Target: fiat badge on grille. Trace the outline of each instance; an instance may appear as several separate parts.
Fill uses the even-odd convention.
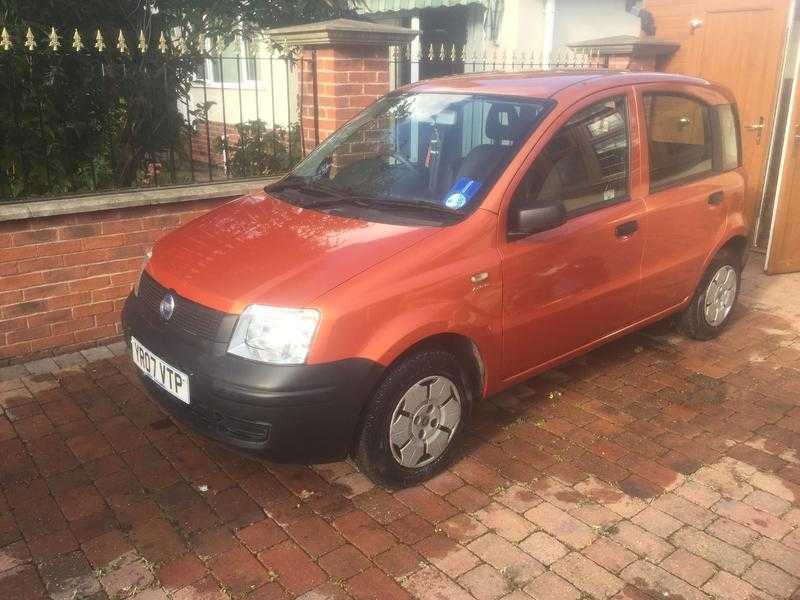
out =
[[[169,320],[172,316],[174,312],[175,306],[175,300],[172,294],[167,293],[163,298],[160,304],[159,310],[162,317],[165,321]]]

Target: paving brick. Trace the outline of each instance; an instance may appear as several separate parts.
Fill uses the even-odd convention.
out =
[[[514,484],[505,489],[493,497],[496,501],[519,513],[524,513],[542,502],[541,497],[531,490],[518,484]]]
[[[237,531],[236,535],[245,545],[252,552],[257,553],[278,543],[286,539],[286,534],[275,522],[270,519],[265,519]]]
[[[716,518],[713,513],[702,506],[695,503],[676,493],[669,493],[656,498],[650,506],[682,522],[699,529],[703,529]],[[714,498],[719,499],[719,495],[713,493],[704,496],[696,490],[692,495],[704,501]],[[686,490],[686,486],[683,486],[675,491]]]
[[[248,551],[244,547],[240,546],[217,556],[209,561],[208,566],[217,578],[232,594],[237,596],[251,591],[268,582],[269,578],[268,574],[256,558]]]
[[[752,544],[751,549],[752,554],[756,557],[773,564],[779,567],[788,573],[793,574],[800,573],[800,553],[791,548],[788,548],[782,544],[766,538],[761,538]]]
[[[546,533],[540,531],[532,534],[518,545],[519,547],[546,566],[548,566],[568,553],[568,549],[559,541]]]
[[[410,513],[389,523],[386,528],[389,532],[396,536],[399,541],[408,544],[413,544],[429,536],[434,532],[435,526],[415,513]],[[467,516],[462,513],[452,518]]]
[[[791,526],[770,514],[752,507],[742,502],[731,500],[722,500],[714,506],[714,511],[721,515],[750,528],[774,540],[781,540],[792,528]]]
[[[759,560],[750,567],[745,573],[742,578],[758,588],[778,598],[789,598],[800,586],[800,580],[796,577],[786,573],[769,563]]]
[[[287,533],[308,553],[313,557],[317,557],[330,551],[343,544],[344,540],[328,523],[316,516],[307,516],[299,519],[289,524],[286,529]]]
[[[583,551],[583,554],[595,562],[613,573],[617,574],[625,567],[629,564],[637,560],[637,555],[615,542],[604,536],[599,538]]]
[[[490,498],[486,493],[475,487],[470,485],[466,485],[450,493],[445,497],[448,502],[457,508],[466,512],[472,512],[477,511],[491,502]]]
[[[727,598],[746,598],[749,600],[756,600],[761,599],[768,600],[768,596],[760,592],[754,587],[745,581],[725,571],[720,571],[708,582],[703,586],[703,590],[714,597]]]
[[[417,551],[443,572],[452,578],[456,578],[478,565],[480,561],[474,554],[456,542],[442,535],[437,534],[423,540],[414,546]]]
[[[423,559],[417,551],[410,547],[402,544],[398,544],[387,551],[373,558],[374,562],[388,574],[394,577],[404,577],[418,570],[424,563]]]
[[[716,573],[717,569],[714,565],[696,555],[689,552],[683,548],[679,548],[672,554],[662,561],[660,566],[675,575],[696,587],[700,587]]]
[[[411,596],[405,591],[391,578],[378,569],[373,567],[355,576],[348,580],[347,586],[351,595],[358,600],[383,600],[387,598],[391,598],[399,600],[403,600]]]
[[[742,574],[752,563],[753,559],[750,555],[731,545],[703,532],[687,527],[675,533],[671,539],[676,545],[702,557],[720,567],[736,575]]]
[[[682,522],[655,508],[650,506],[633,517],[632,522],[662,538],[666,538],[683,526]]]
[[[622,579],[636,587],[646,589],[648,593],[643,597],[651,598],[655,596],[680,598],[684,600],[707,600],[707,596],[663,569],[645,560],[639,560],[625,568],[620,575]]]
[[[206,576],[207,570],[203,563],[193,554],[187,554],[181,557],[173,559],[161,565],[157,572],[157,577],[162,586],[170,593],[181,589],[201,579]]]
[[[445,520],[454,515],[457,511],[453,506],[429,490],[421,486],[417,486],[399,491],[395,493],[395,497],[413,511],[428,521],[435,523]]]
[[[385,551],[395,544],[394,537],[381,528],[378,524],[365,513],[360,511],[354,511],[340,517],[334,521],[334,527],[350,542],[370,557]]]
[[[285,541],[258,554],[258,559],[266,569],[271,570],[276,574],[280,582],[291,594],[299,595],[312,589],[326,581],[327,576],[297,545],[290,541]]]
[[[619,578],[578,553],[574,552],[557,561],[550,569],[568,581],[577,588],[595,597],[602,598],[608,598],[619,592],[623,587],[623,583]]]
[[[621,545],[631,550],[642,557],[646,557],[657,562],[661,560],[671,553],[674,549],[669,543],[636,525],[627,521],[621,521],[610,534],[611,538]]]
[[[742,501],[757,509],[769,513],[774,516],[779,517],[791,509],[792,504],[789,501],[759,489],[757,489],[749,495]]]
[[[319,558],[318,563],[328,574],[331,577],[335,578],[346,579],[364,570],[370,566],[370,561],[357,549],[353,545],[346,544],[335,549]]]
[[[459,584],[472,594],[476,600],[495,600],[513,591],[510,582],[497,570],[487,564],[481,564],[463,575],[458,580]]]
[[[513,582],[517,585],[526,585],[545,570],[539,562],[516,546],[510,543],[496,534],[490,532],[471,542],[467,547],[481,559],[502,572]]]
[[[555,506],[546,502],[538,505],[525,513],[525,518],[534,523],[571,548],[580,549],[590,544],[596,538],[596,534],[586,525]]]
[[[429,566],[422,569],[405,579],[402,585],[412,596],[421,600],[441,600],[445,598],[449,600],[473,600],[472,596],[465,590],[437,569]]]
[[[540,576],[523,589],[530,596],[536,600],[579,600],[582,594],[571,584],[559,576],[552,572],[546,572]]]
[[[747,550],[754,541],[759,538],[759,534],[755,531],[745,526],[734,522],[724,517],[720,517],[712,523],[705,529],[707,533],[739,548]]]
[[[449,537],[459,542],[464,543],[468,542],[482,535],[487,531],[487,527],[470,515],[460,513],[439,524],[438,528]]]
[[[494,502],[474,513],[474,517],[483,524],[486,528],[495,532],[502,537],[512,542],[518,542],[526,538],[535,528],[530,522],[510,509]]]

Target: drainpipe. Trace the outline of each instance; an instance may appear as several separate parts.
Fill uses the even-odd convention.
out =
[[[553,51],[555,30],[555,8],[556,0],[545,0],[543,17],[542,60],[545,69],[549,68],[549,64],[551,60],[551,56]]]

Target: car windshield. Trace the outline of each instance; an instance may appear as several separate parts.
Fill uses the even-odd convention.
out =
[[[448,93],[404,93],[390,95],[378,101],[321,144],[284,179],[268,187],[268,191],[298,205],[324,209],[347,210],[368,221],[387,213],[445,221],[456,220],[474,210],[510,159],[544,116],[549,101]]]

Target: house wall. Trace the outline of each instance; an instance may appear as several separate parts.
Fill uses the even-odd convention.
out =
[[[506,0],[504,4],[503,16],[496,46],[511,51],[524,52],[527,57],[532,51],[541,54],[543,43],[544,0]]]
[[[620,35],[638,35],[641,27],[639,18],[627,12],[625,6],[625,0],[555,0],[555,27],[553,47],[556,51],[566,48],[568,44],[596,38]]]

